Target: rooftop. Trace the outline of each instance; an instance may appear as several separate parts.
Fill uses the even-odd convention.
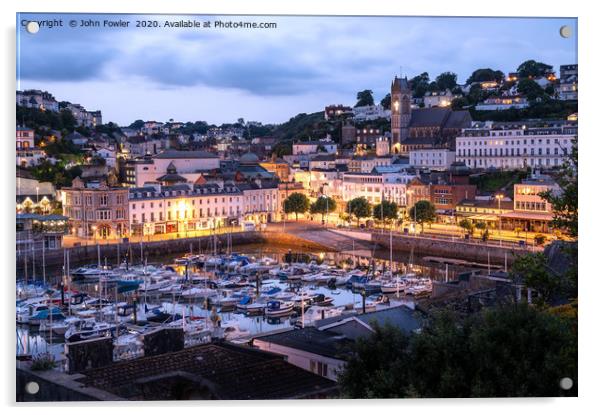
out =
[[[256,337],[257,340],[273,343],[283,346],[305,351],[319,355],[335,358],[344,358],[348,352],[347,348],[352,342],[346,336],[333,332],[320,330],[314,327],[308,327],[301,329],[295,329],[274,334]]]
[[[82,383],[130,400],[158,399],[169,400],[178,398],[173,384],[183,382],[203,399],[221,399],[232,400],[255,399],[295,399],[332,394],[336,387],[334,382],[289,364],[280,356],[250,348],[237,346],[226,343],[213,343],[193,347],[170,353],[115,363],[109,366],[85,371]]]
[[[208,152],[202,151],[190,151],[170,150],[166,150],[161,153],[157,154],[154,158],[159,159],[177,159],[200,158],[219,158],[216,154]]]

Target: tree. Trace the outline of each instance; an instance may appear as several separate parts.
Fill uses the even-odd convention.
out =
[[[443,91],[447,89],[452,90],[457,84],[457,74],[450,72],[445,72],[436,77],[436,82],[439,89]]]
[[[438,92],[440,88],[439,87],[437,83],[438,82],[432,81],[429,85],[428,83],[427,90],[429,92]]]
[[[515,281],[522,281],[527,287],[535,289],[538,293],[540,298],[544,303],[551,299],[553,293],[556,293],[557,286],[557,278],[551,278],[547,268],[547,258],[541,253],[528,254],[521,255],[513,262],[510,274]]]
[[[486,223],[482,221],[478,221],[475,225],[475,227],[481,231],[481,236],[482,238],[485,232],[487,227]],[[482,239],[485,240],[487,239]]]
[[[459,226],[464,229],[465,229],[468,234],[472,235],[474,232],[474,224],[468,219],[464,218],[459,222]]]
[[[342,396],[348,398],[392,398],[415,397],[435,398],[452,397],[520,397],[543,396],[577,396],[577,385],[568,391],[561,390],[559,380],[565,376],[577,380],[577,351],[576,318],[563,316],[560,312],[553,314],[522,303],[496,306],[463,318],[450,311],[435,311],[426,321],[421,331],[409,335],[396,328],[375,326],[373,335],[359,339],[352,347],[350,359],[338,378]]]
[[[470,104],[474,105],[478,103],[484,99],[485,95],[485,94],[480,84],[471,85],[467,98]]]
[[[278,157],[281,157],[285,155],[289,155],[292,154],[292,143],[289,141],[281,141],[276,144],[273,149],[272,154],[274,154]]]
[[[459,98],[454,98],[451,103],[451,109],[454,110],[461,110],[469,106],[470,104],[467,98],[463,97],[457,97]]]
[[[307,212],[310,206],[310,202],[306,195],[299,193],[295,192],[290,195],[284,202],[284,211],[286,214],[295,213],[296,220],[298,220],[298,214]]]
[[[373,92],[372,90],[364,90],[357,93],[357,102],[355,106],[356,107],[374,105]]]
[[[389,93],[385,95],[385,96],[380,102],[381,105],[384,109],[389,110],[390,110],[391,106],[391,94]]]
[[[416,222],[421,225],[421,230],[424,231],[424,223],[431,223],[435,220],[436,216],[436,210],[434,205],[429,201],[421,200],[416,202],[409,212],[409,218],[415,218]]]
[[[517,87],[517,91],[522,94],[525,95],[529,102],[534,101],[542,97],[545,93],[542,87],[536,82],[531,79],[523,79],[519,81]]]
[[[427,72],[423,72],[423,73],[411,79],[409,83],[413,93],[413,97],[420,98],[424,97],[430,82],[429,75]]]
[[[129,125],[129,128],[138,130],[142,128],[143,127],[145,123],[143,120],[139,119],[137,119]]]
[[[534,60],[527,60],[519,65],[517,69],[520,78],[538,77],[546,75],[552,68],[552,66],[541,62],[537,62]]]
[[[377,220],[382,220],[385,222],[393,223],[391,222],[398,217],[398,206],[395,202],[391,202],[384,199],[382,202],[374,206],[372,210],[372,216]]]
[[[578,235],[578,151],[577,138],[572,139],[572,148],[568,158],[565,161],[556,175],[555,179],[561,191],[556,193],[551,189],[540,194],[542,198],[551,204],[554,215],[552,226],[555,228],[561,229],[575,239]]]
[[[471,84],[475,82],[486,82],[491,81],[502,82],[504,78],[504,73],[501,71],[496,71],[490,68],[482,68],[474,71],[471,75],[466,82],[467,84]]]
[[[351,213],[356,219],[359,228],[359,223],[362,218],[370,217],[371,213],[371,208],[369,203],[366,198],[362,197],[351,199],[348,203],[347,211]]]
[[[333,198],[326,196],[320,196],[315,202],[311,204],[310,209],[311,214],[321,214],[322,220],[324,223],[324,216],[335,211],[336,211],[336,202]]]
[[[341,388],[342,397],[359,399],[374,398],[397,398],[411,395],[409,378],[410,368],[412,364],[409,347],[409,337],[401,331],[389,325],[382,326],[376,325],[372,335],[367,337],[360,337],[352,347],[353,356],[347,363],[344,370],[338,375],[338,382]]]

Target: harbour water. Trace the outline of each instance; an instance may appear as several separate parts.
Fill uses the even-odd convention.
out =
[[[359,268],[376,270],[384,272],[392,269],[399,272],[411,272],[432,280],[452,280],[463,268],[423,262],[420,258],[413,259],[411,255],[403,256],[396,254],[391,265],[390,253],[376,250],[363,257],[355,255],[331,252],[295,251],[276,246],[264,245],[248,245],[237,247],[237,252],[254,260],[262,258],[270,258],[280,263],[308,260],[350,269]],[[192,319],[197,319],[209,322],[211,315],[211,308],[204,299],[185,299],[132,292],[118,293],[115,289],[114,301],[132,303],[134,294],[140,304],[146,304],[148,308],[159,307],[168,312],[182,314]],[[264,315],[251,316],[232,309],[216,311],[223,326],[236,326],[243,333],[251,335],[289,327],[302,317],[295,311],[283,317],[268,317]],[[17,325],[16,330],[17,343],[16,348],[17,355],[29,355],[34,356],[44,353],[49,353],[59,360],[64,360],[64,336],[54,334],[50,331],[41,332],[27,325]],[[297,289],[307,290],[332,298],[332,307],[362,307],[362,294],[345,286],[330,287],[310,282],[298,282]],[[72,282],[72,289],[97,297],[101,294],[102,286],[97,282]],[[185,266],[175,264],[176,256],[147,258],[147,265],[158,265],[171,264],[178,274],[183,275],[187,272]],[[262,281],[262,288],[277,287],[283,291],[291,288],[291,282],[282,281],[277,278],[267,278]],[[62,268],[46,271],[46,282],[51,285],[59,284],[64,277]],[[413,299],[405,296],[397,297],[393,294],[388,305],[405,304],[413,308]],[[189,273],[203,272],[203,269],[188,269]],[[101,262],[109,263],[109,259],[101,258]],[[73,264],[71,270],[75,269],[78,264]]]

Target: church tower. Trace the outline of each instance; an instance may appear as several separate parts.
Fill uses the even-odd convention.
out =
[[[391,144],[393,149],[395,149],[395,145],[407,139],[409,134],[409,126],[411,118],[411,101],[412,93],[407,80],[407,77],[401,78],[395,77],[391,86],[391,126],[392,140]]]

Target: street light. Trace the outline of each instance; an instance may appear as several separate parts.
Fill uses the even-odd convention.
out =
[[[416,237],[416,229],[417,223],[416,225],[417,219],[417,212],[416,205],[414,202],[414,234]],[[413,196],[414,192],[414,190],[410,189],[405,192],[411,196]]]
[[[503,199],[504,195],[502,194],[501,194],[494,195],[498,202],[498,215],[499,223],[498,234],[500,247],[502,245],[501,232],[501,219],[502,221],[501,214],[501,200]]]

